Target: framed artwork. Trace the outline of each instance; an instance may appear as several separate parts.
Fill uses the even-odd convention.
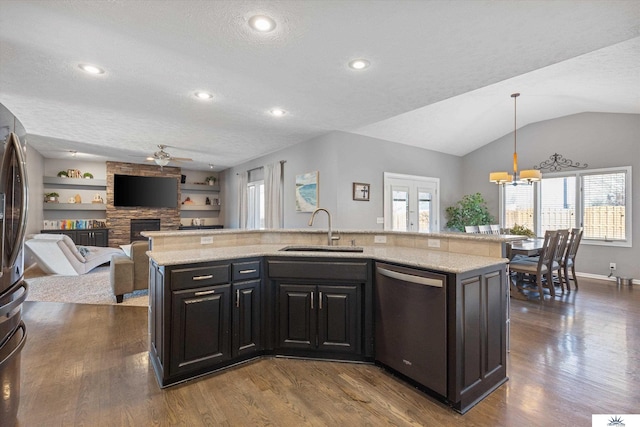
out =
[[[370,201],[370,184],[353,182],[353,200],[364,201]]]
[[[295,190],[296,212],[313,212],[318,207],[319,173],[318,171],[305,173],[300,175],[296,175]]]

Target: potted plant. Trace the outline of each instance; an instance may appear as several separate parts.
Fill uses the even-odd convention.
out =
[[[213,176],[210,176],[206,178],[206,183],[207,181],[208,185],[212,185],[211,186],[215,184],[217,180],[217,177]]]
[[[65,178],[69,176],[68,175],[67,171],[63,171],[65,170],[58,172],[57,177]]]
[[[45,202],[50,203],[56,203],[58,202],[59,194],[56,192],[53,192],[49,193],[45,193]]]
[[[466,195],[453,206],[448,207],[445,212],[448,220],[446,224],[448,228],[464,232],[465,226],[474,225],[483,225],[495,223],[494,217],[489,212],[486,203],[481,193],[474,193],[476,194]]]
[[[83,174],[83,178],[88,179],[92,179],[94,178],[92,174],[90,172],[86,172]]]
[[[509,230],[509,234],[518,235],[523,235],[528,237],[531,238],[535,237],[535,233],[527,227],[523,225],[514,224],[514,226]]]

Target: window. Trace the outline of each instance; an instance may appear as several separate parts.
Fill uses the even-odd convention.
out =
[[[264,190],[264,172],[263,168],[249,170],[247,188],[247,229],[265,229],[265,213]]]
[[[516,186],[505,186],[504,197],[504,203],[502,227],[507,228],[511,228],[516,225],[525,226],[531,230],[535,230],[534,219],[534,186],[530,185],[520,185]]]
[[[631,228],[631,166],[618,168],[552,173],[546,173],[541,182],[534,185],[505,186],[501,194],[501,205],[502,227],[509,228],[515,224],[524,225],[533,230],[540,236],[547,230],[580,227],[584,229],[583,242],[595,244],[630,247],[632,243]]]

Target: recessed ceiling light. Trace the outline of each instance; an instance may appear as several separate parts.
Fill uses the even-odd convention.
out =
[[[361,70],[366,68],[369,67],[370,63],[368,60],[362,59],[356,59],[349,62],[349,67],[356,70]]]
[[[270,112],[273,116],[280,117],[285,115],[286,113],[286,111],[278,108],[273,108],[275,109],[270,110]]]
[[[261,15],[257,15],[250,18],[248,22],[251,27],[257,31],[264,32],[268,32],[273,30],[276,26],[275,21],[271,18],[267,16]]]
[[[202,100],[208,100],[213,98],[213,95],[210,93],[202,91],[198,91],[194,93],[194,96]]]
[[[87,73],[96,75],[99,74],[104,74],[104,70],[94,65],[88,64],[79,64],[78,67]]]

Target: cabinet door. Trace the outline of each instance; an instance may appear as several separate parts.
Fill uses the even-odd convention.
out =
[[[260,288],[261,280],[254,280],[252,281],[237,283],[233,285],[233,294],[234,302],[232,310],[233,312],[233,318],[232,329],[233,333],[232,346],[232,353],[234,357],[245,355],[255,352],[261,349],[261,331]]]
[[[306,349],[312,349],[316,347],[317,329],[316,306],[315,295],[316,285],[302,285],[278,284],[278,291],[279,308],[278,341],[278,347],[283,348]]]
[[[80,230],[79,230],[75,232],[75,241],[76,245],[91,246],[93,246],[91,239],[90,231]]]
[[[108,245],[108,230],[95,230],[97,231],[92,231],[92,246],[107,247]]]
[[[338,286],[318,285],[318,349],[336,352],[359,353],[361,345],[361,310],[359,290],[359,285],[342,285]]]
[[[229,311],[230,303],[230,284],[211,287],[174,291],[172,295],[171,357],[170,368],[170,375],[208,368],[230,358],[230,339],[229,335],[230,317]]]

